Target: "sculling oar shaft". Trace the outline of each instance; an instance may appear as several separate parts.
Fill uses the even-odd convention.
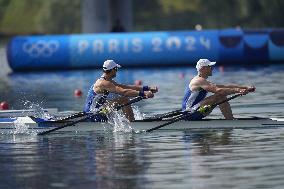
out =
[[[78,120],[68,123],[65,124],[61,126],[57,127],[53,129],[38,133],[37,135],[44,135],[54,131],[62,129],[66,127],[72,126],[78,123],[86,120],[92,115],[94,114],[89,113],[85,113],[83,116],[82,114],[82,118]],[[143,99],[144,98],[140,96],[132,99],[128,102],[124,104],[116,106],[115,109],[118,110],[119,110],[124,107],[130,105]]]
[[[182,109],[177,109],[179,110],[175,110],[170,112],[159,114],[149,117],[145,118],[145,120],[149,121],[154,120],[152,121],[163,120],[161,119],[171,117],[179,115],[183,113]]]
[[[119,105],[114,108],[117,110],[119,110],[124,107],[130,105],[139,101],[143,99],[143,97],[139,96],[137,97],[132,99],[128,102],[124,104]]]
[[[168,122],[167,122],[163,124],[150,129],[146,130],[146,132],[151,132],[158,129],[166,126],[179,121],[184,119],[184,118],[188,116],[187,114],[182,114],[174,118]],[[220,102],[214,104],[210,106],[208,106],[206,107],[210,110],[212,110],[217,106],[225,102],[226,102],[243,95],[240,93],[235,95],[234,95]],[[195,111],[197,111],[201,108],[199,108]]]

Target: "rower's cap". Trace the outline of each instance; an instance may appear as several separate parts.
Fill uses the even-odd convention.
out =
[[[212,62],[207,59],[199,59],[199,60],[196,65],[196,68],[198,72],[199,72],[202,67],[208,66],[212,66],[216,64],[216,62]]]
[[[103,65],[103,70],[106,70],[104,71],[110,70],[117,67],[117,68],[121,68],[122,67],[113,60],[106,60]]]

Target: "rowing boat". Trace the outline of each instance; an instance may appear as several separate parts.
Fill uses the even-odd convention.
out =
[[[95,122],[87,121],[93,114],[83,112],[79,112],[66,117],[65,118],[55,119],[52,116],[47,119],[42,119],[29,116],[23,116],[12,118],[0,118],[0,133],[25,133],[30,131],[34,131],[39,135],[43,135],[57,131],[104,131],[108,130],[121,131],[129,130],[140,131],[151,132],[158,129],[161,130],[175,130],[198,129],[234,129],[238,128],[242,129],[257,128],[269,128],[284,127],[284,118],[261,118],[257,117],[247,118],[241,118],[233,120],[215,119],[204,119],[197,121],[187,121],[183,119],[193,114],[191,113],[184,114],[181,110],[177,110],[162,115],[158,115],[141,120],[137,120],[131,123],[125,122],[118,123],[116,122],[112,123],[106,122]],[[212,111],[216,106],[220,104],[241,96],[243,94],[236,94],[222,101],[206,107],[207,109]],[[130,105],[143,99],[139,96],[130,100],[128,103],[117,106],[115,109],[118,110],[125,106]],[[198,111],[204,110],[200,109]]]
[[[198,121],[187,121],[183,120],[172,124],[162,128],[159,130],[175,130],[198,129],[240,129],[263,128],[269,128],[284,127],[284,118],[264,118],[254,117],[252,118],[240,118],[235,120],[213,119],[205,119]],[[41,132],[49,130],[58,127],[62,124],[67,124],[72,121],[66,121],[54,124],[52,121],[42,122],[38,122],[34,119],[28,116],[24,117],[10,118],[0,118],[0,133],[13,133],[14,131],[24,129],[22,132],[29,131]],[[107,122],[82,122],[74,124],[73,126],[63,128],[57,131],[109,131],[114,130],[115,125]],[[149,119],[145,119],[143,120],[137,120],[133,122],[129,123],[125,123],[127,128],[131,127],[134,131],[144,131],[152,128],[158,125],[166,124],[168,120],[157,121]]]

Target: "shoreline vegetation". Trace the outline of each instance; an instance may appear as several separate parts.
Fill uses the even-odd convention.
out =
[[[202,29],[245,28],[275,28],[284,27],[284,12],[281,7],[284,7],[284,1],[280,0],[265,0],[251,1],[243,0],[237,1],[217,0],[213,1],[201,0],[174,0],[144,0],[142,4],[139,0],[132,0],[133,14],[133,31],[182,30],[194,30],[197,26]],[[60,1],[56,0],[43,1],[39,0],[0,0],[0,38],[8,38],[15,35],[46,34],[60,34],[81,33],[81,0],[64,0]]]

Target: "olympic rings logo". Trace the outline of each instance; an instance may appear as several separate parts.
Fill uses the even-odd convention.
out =
[[[59,46],[59,42],[54,40],[48,41],[40,40],[33,43],[29,42],[25,42],[23,45],[23,51],[27,53],[32,57],[34,58],[41,57],[50,57],[58,50]]]

